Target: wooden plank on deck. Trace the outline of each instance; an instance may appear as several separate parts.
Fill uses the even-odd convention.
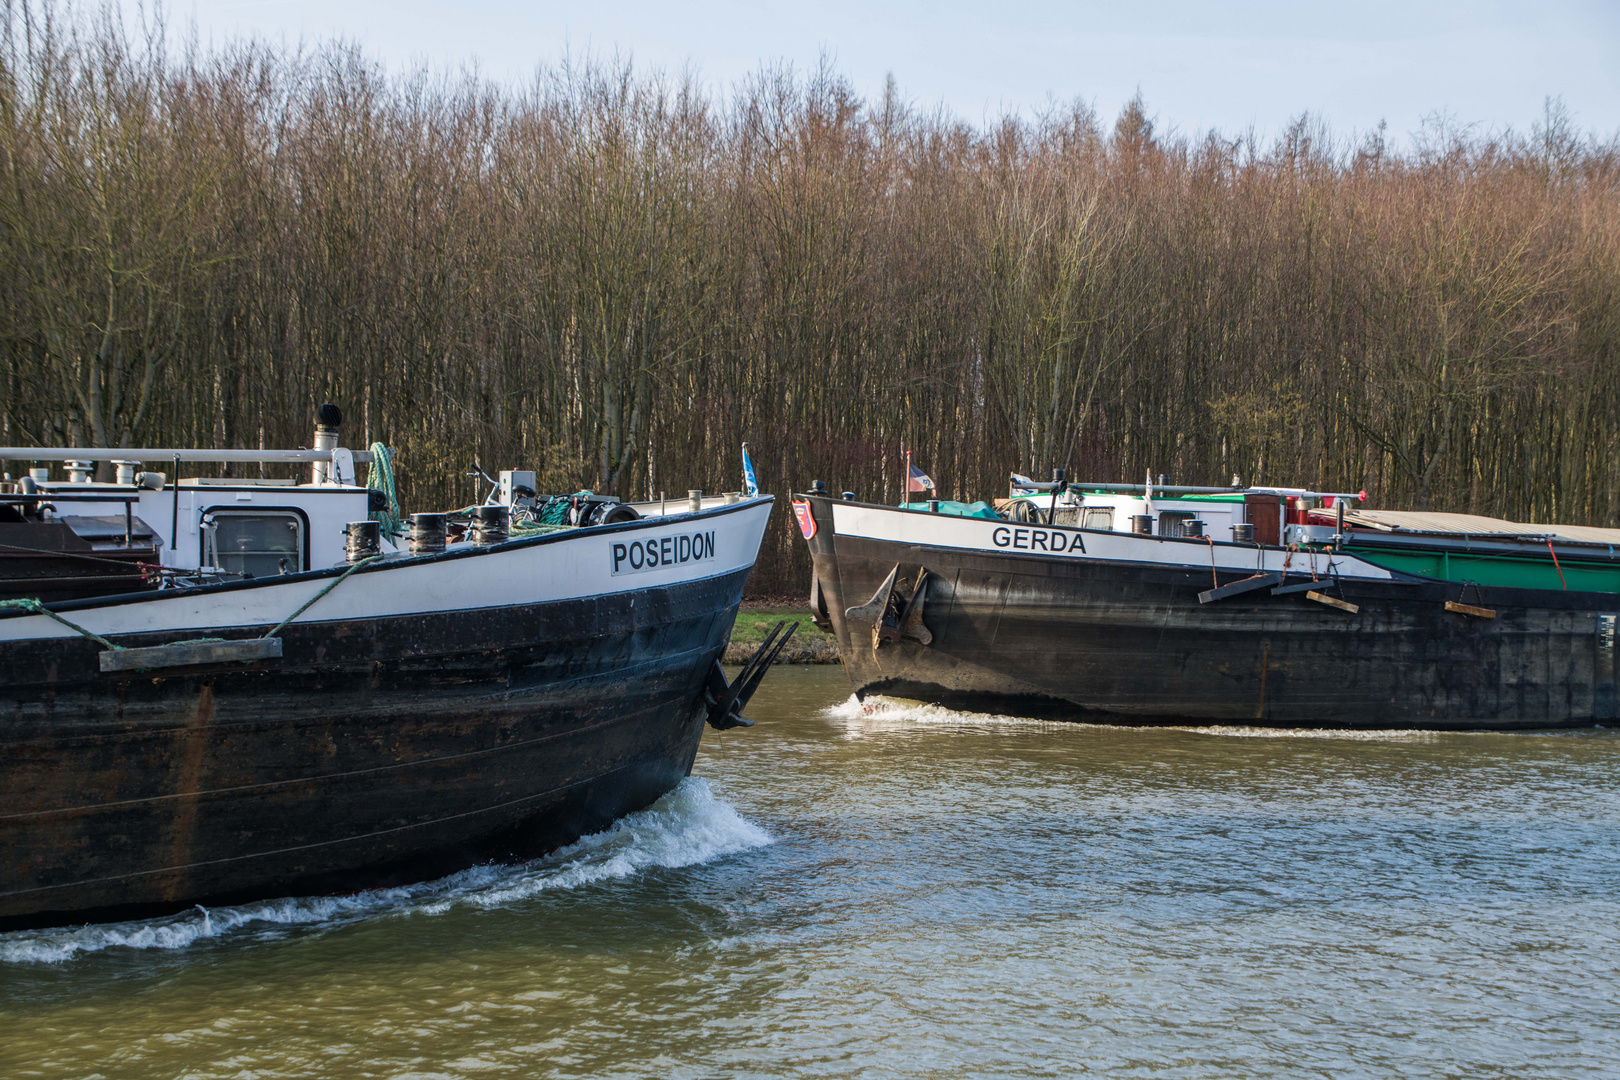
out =
[[[1216,588],[1199,593],[1200,603],[1207,603],[1256,590],[1277,585],[1283,580],[1283,574],[1279,572],[1271,572],[1257,575]]]
[[[1311,591],[1306,594],[1307,598],[1352,614],[1359,613],[1359,606],[1317,591]]]

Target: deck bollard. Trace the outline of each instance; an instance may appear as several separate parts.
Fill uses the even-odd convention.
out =
[[[346,558],[349,563],[356,563],[380,554],[380,522],[368,520],[348,523],[345,528],[346,538]]]

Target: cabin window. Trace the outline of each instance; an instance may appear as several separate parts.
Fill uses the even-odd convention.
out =
[[[1158,535],[1165,537],[1180,537],[1185,535],[1184,523],[1196,519],[1196,514],[1191,512],[1175,511],[1164,511],[1159,514],[1159,522]]]
[[[304,525],[299,515],[288,512],[258,512],[216,511],[211,514],[212,526],[204,535],[211,537],[212,558],[204,561],[228,573],[256,578],[303,571]]]
[[[1082,528],[1105,531],[1113,531],[1114,513],[1113,508],[1085,508]]]

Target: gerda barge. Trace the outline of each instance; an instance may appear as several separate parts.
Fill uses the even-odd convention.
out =
[[[529,473],[503,474],[499,491],[445,544],[442,515],[413,516],[414,554],[378,541],[367,511],[379,495],[354,483],[354,452],[329,447],[300,453],[315,462],[312,482],[154,480],[143,493],[112,484],[34,482],[30,492],[71,517],[78,499],[126,494],[162,522],[136,537],[163,536],[164,587],[0,611],[0,928],[165,912],[185,906],[420,880],[482,861],[534,856],[597,829],[669,791],[690,771],[705,722],[734,727],[752,682],[729,685],[717,667],[772,506],[768,495],[629,504],[598,498],[536,499]],[[549,517],[577,522],[574,528],[522,523]]]
[[[926,503],[897,508],[830,497],[817,485],[793,506],[813,557],[812,605],[819,625],[836,635],[855,693],[910,699],[977,711],[1126,724],[1230,724],[1387,729],[1504,729],[1585,726],[1615,718],[1615,625],[1620,606],[1619,536],[1500,522],[1490,535],[1464,532],[1429,514],[1427,528],[1379,526],[1377,513],[1341,515],[1348,499],[1327,510],[1312,492],[1279,489],[1154,489],[1148,485],[1035,484],[1015,476],[1012,498],[991,504]]]

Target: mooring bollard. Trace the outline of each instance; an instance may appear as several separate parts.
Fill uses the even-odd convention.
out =
[[[413,555],[430,554],[444,551],[446,544],[446,515],[439,513],[415,513],[409,516],[409,550]]]
[[[351,522],[346,525],[346,557],[348,562],[355,563],[380,554],[380,522],[367,520]]]
[[[507,538],[509,530],[509,508],[503,505],[485,506],[473,508],[470,534],[472,543],[476,546],[485,546],[501,542]]]

